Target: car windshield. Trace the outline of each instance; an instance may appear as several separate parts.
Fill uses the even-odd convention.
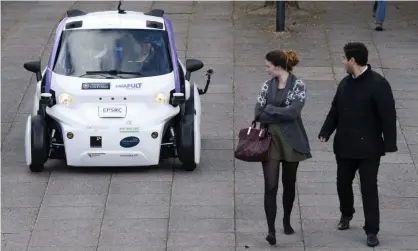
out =
[[[123,78],[132,78],[156,76],[171,73],[172,67],[164,32],[159,30],[127,29],[92,29],[88,30],[67,30],[63,32],[61,43],[54,69],[54,72],[61,75],[78,77],[99,78],[105,77],[110,78],[118,77]]]

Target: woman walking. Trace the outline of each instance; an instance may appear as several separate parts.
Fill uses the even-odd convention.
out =
[[[275,222],[277,211],[277,204],[276,200],[277,196],[279,179],[279,171],[280,163],[282,164],[283,204],[283,226],[285,234],[293,234],[294,230],[291,225],[290,220],[292,210],[295,197],[295,189],[297,170],[300,161],[311,158],[310,147],[307,135],[301,117],[301,112],[304,106],[306,98],[306,88],[304,82],[292,74],[293,67],[297,65],[299,61],[295,52],[291,51],[287,52],[277,50],[266,53],[266,70],[272,78],[264,83],[258,96],[255,108],[255,120],[261,123],[262,127],[267,127],[269,132],[272,136],[272,142],[269,151],[269,160],[262,163],[265,183],[264,206],[267,220],[268,230],[268,234],[266,240],[272,245],[276,245],[276,235]]]

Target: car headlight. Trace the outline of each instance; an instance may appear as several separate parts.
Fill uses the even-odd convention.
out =
[[[69,94],[65,93],[64,93],[60,95],[59,98],[59,103],[64,105],[68,105],[71,104],[72,100],[71,96]]]
[[[167,98],[165,94],[163,93],[158,93],[155,98],[155,102],[158,104],[162,104],[166,103]]]

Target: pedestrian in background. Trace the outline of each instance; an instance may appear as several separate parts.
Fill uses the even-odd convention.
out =
[[[272,78],[264,83],[258,96],[255,108],[255,121],[259,122],[265,127],[267,127],[272,139],[269,151],[269,160],[262,164],[265,184],[264,205],[267,220],[268,230],[268,234],[266,240],[272,245],[276,244],[276,235],[275,222],[277,211],[277,203],[276,201],[278,189],[280,164],[282,164],[283,204],[283,226],[285,234],[293,234],[294,230],[291,225],[290,220],[292,210],[295,197],[295,189],[297,173],[299,162],[311,158],[310,148],[308,138],[301,117],[301,112],[305,104],[306,96],[306,88],[304,82],[291,73],[294,66],[298,64],[299,60],[295,52],[291,51],[287,52],[277,50],[266,53],[266,70]]]
[[[375,1],[373,9],[374,11],[374,16],[376,21],[376,25],[375,30],[378,31],[382,31],[383,29],[383,24],[385,19],[386,11],[386,1],[382,0],[377,0],[379,1]]]
[[[371,69],[368,59],[368,51],[365,44],[354,42],[345,45],[343,63],[348,75],[341,80],[334,98],[329,112],[318,136],[322,142],[327,142],[336,129],[334,141],[334,151],[337,163],[337,189],[340,202],[341,217],[338,226],[339,231],[349,229],[349,224],[355,212],[354,205],[354,198],[352,184],[356,171],[359,171],[365,222],[364,229],[367,236],[367,244],[372,247],[377,246],[379,242],[377,235],[379,231],[380,217],[377,178],[381,158],[385,153],[397,151],[396,112],[394,99],[391,87],[385,78]]]
[[[374,1],[373,8],[373,17],[375,17],[376,16],[377,2],[378,1]]]

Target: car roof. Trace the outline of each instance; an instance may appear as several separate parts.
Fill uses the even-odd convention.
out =
[[[101,11],[86,13],[76,10],[77,14],[70,14],[65,22],[64,30],[73,29],[156,29],[165,30],[165,26],[164,19],[159,16],[155,16],[148,13],[139,12],[133,11],[124,11],[124,13],[120,13],[116,10],[108,11]],[[155,28],[155,24],[159,24],[159,28]]]

